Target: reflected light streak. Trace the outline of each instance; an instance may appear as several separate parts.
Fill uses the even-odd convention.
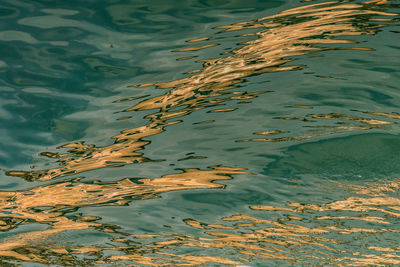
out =
[[[203,68],[194,74],[181,79],[168,82],[142,84],[138,87],[153,86],[158,88],[171,89],[162,95],[145,99],[124,111],[129,112],[145,110],[156,110],[152,113],[144,117],[151,121],[146,125],[125,130],[113,137],[115,143],[102,147],[84,144],[83,142],[66,144],[60,148],[71,149],[66,153],[52,153],[58,160],[60,167],[44,170],[18,171],[8,171],[6,175],[24,178],[28,181],[36,180],[45,181],[106,167],[116,167],[136,163],[141,163],[151,160],[143,156],[142,150],[150,143],[143,138],[162,133],[166,127],[182,122],[181,118],[190,114],[195,111],[221,104],[231,100],[248,100],[270,91],[252,92],[232,91],[248,77],[265,73],[297,70],[305,67],[300,65],[290,65],[294,57],[310,53],[315,51],[348,49],[359,50],[371,49],[354,46],[344,47],[325,47],[316,45],[333,44],[353,44],[357,42],[346,39],[336,39],[336,37],[375,34],[383,25],[368,23],[375,16],[395,16],[396,14],[379,11],[377,7],[381,2],[372,1],[362,4],[332,1],[332,2],[313,4],[284,11],[279,14],[247,22],[242,22],[226,26],[218,27],[226,31],[234,31],[254,28],[260,30],[252,35],[258,36],[256,40],[245,42],[243,46],[231,51],[230,55],[220,58],[203,60]],[[368,127],[339,127],[336,132],[347,130],[371,129]],[[363,123],[367,123],[369,127],[373,122],[360,119],[350,119]],[[310,138],[306,137],[289,137],[289,140],[299,140]],[[342,120],[348,119],[344,114]]]
[[[389,185],[370,184],[363,186],[339,185],[353,192],[353,196],[323,204],[305,203],[290,203],[283,207],[273,206],[250,206],[249,214],[234,214],[211,223],[201,222],[192,218],[183,220],[187,227],[200,231],[198,236],[176,233],[160,233],[149,235],[132,235],[124,232],[116,225],[102,224],[97,217],[81,215],[73,212],[82,207],[126,205],[132,201],[158,197],[160,193],[179,190],[206,188],[211,189],[224,188],[216,180],[229,179],[232,174],[249,174],[242,168],[212,166],[209,170],[185,169],[182,173],[168,174],[158,178],[124,179],[114,182],[103,183],[98,181],[84,182],[79,179],[64,180],[22,191],[0,191],[0,229],[5,232],[30,223],[46,225],[48,229],[11,236],[0,244],[0,256],[4,259],[57,264],[57,260],[65,264],[75,265],[108,263],[129,265],[125,260],[135,264],[145,264],[155,266],[183,266],[211,263],[231,265],[245,264],[256,259],[261,261],[271,259],[297,264],[311,264],[317,262],[325,264],[350,265],[373,265],[400,264],[398,257],[399,248],[370,245],[360,253],[357,241],[344,241],[343,236],[358,238],[360,233],[379,235],[400,233],[392,220],[400,217],[400,201],[397,195],[398,180]],[[232,51],[226,57],[204,60],[203,68],[189,76],[178,80],[162,83],[148,83],[140,86],[151,85],[169,90],[159,97],[146,98],[126,111],[155,110],[147,117],[149,124],[125,130],[113,137],[115,143],[101,147],[80,142],[63,145],[63,149],[70,149],[67,153],[43,152],[43,156],[57,159],[60,166],[52,169],[25,171],[7,171],[8,175],[31,180],[45,181],[106,167],[116,167],[149,161],[141,151],[150,143],[145,138],[164,132],[166,127],[180,123],[182,118],[195,111],[216,106],[232,100],[248,100],[270,91],[250,92],[234,91],[248,77],[270,72],[290,71],[301,69],[302,65],[290,65],[294,57],[315,51],[349,49],[371,50],[363,47],[324,47],[316,45],[335,44],[355,44],[353,40],[335,39],[336,37],[375,34],[383,25],[369,23],[376,16],[390,16],[397,15],[382,11],[386,0],[359,3],[331,2],[308,5],[284,11],[276,15],[247,22],[241,22],[219,28],[225,31],[234,31],[253,28],[259,31],[253,34],[258,38]],[[385,127],[395,122],[341,114],[332,113],[328,114],[310,114],[305,118],[277,118],[313,124],[312,120],[329,120],[350,123],[313,129],[303,137],[294,136],[240,141],[284,141],[349,130],[364,130]],[[117,236],[112,245],[105,247],[75,246],[63,244],[51,244],[50,237],[70,230],[92,230]],[[398,114],[375,112],[365,112],[365,114],[398,120]],[[255,133],[265,135],[284,134],[280,129]],[[347,221],[361,221],[361,227],[348,227]],[[79,259],[79,254],[87,254],[93,257],[85,262]],[[202,248],[200,252],[187,253],[188,249]],[[205,49],[206,45],[194,47],[190,50]],[[119,253],[110,255],[105,251],[114,251]],[[220,111],[235,111],[217,108]]]

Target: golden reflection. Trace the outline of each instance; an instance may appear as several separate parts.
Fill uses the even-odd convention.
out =
[[[96,222],[99,218],[88,216],[63,216],[67,212],[81,207],[96,206],[124,205],[134,200],[154,198],[160,193],[164,192],[180,190],[206,188],[224,188],[223,184],[214,183],[214,181],[230,179],[230,175],[237,174],[250,174],[243,169],[217,166],[212,166],[209,170],[185,169],[182,173],[170,174],[151,179],[145,178],[134,180],[128,178],[115,182],[102,183],[98,182],[82,182],[77,179],[44,186],[40,186],[24,191],[1,192],[0,199],[0,225],[2,230],[6,231],[29,222],[41,223],[50,225],[49,229],[21,234],[5,240],[0,245],[0,256],[11,257],[16,259],[43,262],[39,255],[18,253],[17,248],[29,247],[31,243],[35,243],[48,237],[69,230],[101,229],[103,224]],[[105,233],[113,229],[104,228]]]
[[[34,221],[50,225],[50,229],[21,234],[7,239],[0,243],[0,256],[18,260],[39,262],[49,264],[52,256],[74,265],[79,265],[78,254],[92,254],[94,264],[104,263],[130,265],[122,261],[130,261],[132,265],[143,264],[154,266],[180,266],[210,264],[238,265],[255,262],[265,262],[269,260],[312,265],[316,262],[331,265],[356,266],[397,264],[400,260],[398,254],[399,250],[390,243],[379,242],[379,246],[367,243],[368,238],[387,240],[386,234],[395,235],[400,234],[397,221],[400,217],[400,199],[398,194],[400,186],[400,179],[384,183],[370,182],[362,185],[329,181],[332,185],[325,190],[343,191],[344,198],[322,203],[306,203],[292,202],[282,206],[250,205],[251,214],[234,214],[209,223],[190,218],[182,220],[187,226],[202,231],[195,236],[184,233],[163,232],[152,234],[131,235],[118,230],[116,226],[100,224],[97,217],[80,215],[64,216],[69,210],[85,206],[124,205],[133,200],[157,197],[161,192],[199,188],[222,188],[223,184],[216,184],[212,181],[230,179],[229,175],[248,173],[242,169],[215,166],[207,170],[188,169],[181,173],[167,175],[153,179],[124,179],[120,181],[107,183],[93,182],[83,182],[78,179],[33,188],[29,190],[13,192],[0,192],[2,214],[0,220],[6,231],[19,225]],[[65,245],[51,244],[48,237],[69,230],[84,230],[86,229],[119,235],[113,241],[114,246],[80,247],[69,247]],[[118,255],[104,256],[101,252],[106,250],[119,251]],[[46,248],[45,253],[37,253],[42,250],[41,242],[45,243]],[[202,249],[201,253],[187,253],[195,249]],[[360,247],[359,242],[369,245]],[[219,256],[209,256],[217,252]]]
[[[381,120],[370,118],[351,116],[335,113],[328,114],[309,114],[305,117],[278,117],[274,119],[295,120],[310,123],[320,122],[322,120],[333,120],[338,121],[336,126],[317,126],[307,125],[308,130],[306,134],[295,136],[268,138],[254,138],[235,141],[238,142],[274,142],[293,141],[306,140],[315,137],[358,130],[385,129],[390,125],[397,124],[397,122],[391,121]],[[376,112],[364,112],[371,115],[382,116],[393,119],[400,119],[400,116],[395,114],[391,114]],[[253,134],[262,135],[271,135],[289,133],[284,131],[275,130],[273,131],[258,132]],[[306,118],[306,117],[314,119],[312,120]]]
[[[73,143],[62,146],[61,148],[70,149],[67,153],[52,153],[57,156],[60,167],[46,170],[18,171],[8,171],[8,175],[21,177],[29,181],[34,180],[45,181],[100,168],[122,166],[127,164],[140,163],[150,160],[140,152],[150,142],[143,139],[161,133],[169,126],[182,122],[179,119],[197,110],[220,105],[227,101],[234,100],[248,100],[270,91],[254,92],[234,91],[247,77],[264,73],[296,70],[304,67],[300,65],[288,65],[293,61],[293,57],[320,50],[361,49],[370,49],[356,46],[342,47],[324,47],[319,45],[330,44],[355,44],[355,40],[337,39],[338,37],[371,34],[375,34],[383,25],[367,23],[375,16],[386,16],[390,20],[395,14],[384,12],[382,7],[378,7],[385,1],[372,1],[365,3],[349,3],[337,1],[323,3],[311,4],[284,11],[278,14],[246,22],[237,23],[227,26],[217,27],[226,31],[233,31],[247,29],[259,29],[253,34],[257,39],[243,43],[243,46],[233,50],[225,57],[203,60],[203,68],[184,78],[168,82],[140,84],[139,87],[152,86],[159,88],[172,88],[162,95],[145,99],[124,111],[129,112],[143,110],[156,110],[145,117],[151,121],[147,125],[125,130],[113,137],[115,143],[102,147],[80,143]],[[342,118],[330,118],[335,119],[358,121],[368,125],[367,127],[353,126],[340,126],[335,130],[330,129],[328,133],[345,131],[357,129],[370,129],[371,125],[375,126],[389,124],[381,121],[351,119],[342,114]],[[177,51],[188,51],[202,49],[218,44],[206,44],[201,46],[176,50]],[[316,134],[311,133],[303,137],[285,137],[280,141],[291,140],[301,140],[309,138]],[[188,41],[193,42],[209,41],[213,39],[205,37]],[[281,139],[250,139],[246,141],[278,141]],[[226,109],[222,108],[209,112],[234,111],[235,109]],[[296,118],[305,121],[312,121],[305,118]],[[127,100],[122,98],[119,102]]]
[[[183,52],[192,51],[196,51],[207,48],[216,46],[219,44],[208,44],[210,45],[206,45],[195,47],[185,48],[173,50],[173,52]]]
[[[394,222],[400,217],[400,199],[397,194],[400,184],[397,180],[387,185],[372,184],[360,185],[336,184],[352,196],[326,203],[290,203],[280,206],[250,206],[247,214],[234,214],[209,223],[190,218],[184,219],[185,226],[200,232],[196,235],[168,232],[134,235],[125,233],[115,225],[101,224],[100,218],[71,213],[82,207],[125,205],[132,201],[158,197],[160,193],[172,191],[204,188],[211,189],[224,188],[223,184],[213,183],[218,180],[230,179],[230,175],[249,173],[245,169],[215,166],[207,170],[187,169],[180,173],[168,174],[158,178],[124,179],[115,182],[83,181],[79,178],[38,186],[29,190],[0,192],[0,230],[9,231],[23,225],[35,223],[49,227],[43,230],[12,235],[0,243],[0,257],[11,260],[70,265],[107,264],[165,266],[183,266],[207,264],[241,265],[254,261],[262,262],[274,260],[301,265],[326,264],[349,265],[377,265],[400,264],[399,249],[391,246],[369,244],[361,250],[356,240],[366,237],[359,234],[371,233],[378,237],[387,233],[400,234]],[[145,99],[125,111],[156,110],[147,116],[148,124],[123,131],[114,137],[115,143],[101,147],[80,142],[67,144],[61,147],[70,150],[66,153],[43,152],[42,156],[57,159],[60,166],[52,169],[24,171],[8,171],[7,175],[21,177],[29,181],[36,180],[45,181],[106,167],[115,167],[148,161],[141,151],[150,142],[143,139],[161,133],[169,126],[180,123],[179,119],[197,110],[219,106],[229,100],[249,100],[269,91],[249,92],[238,91],[237,87],[245,78],[263,73],[296,70],[303,66],[285,64],[293,61],[292,57],[320,50],[353,49],[369,49],[358,47],[339,47],[331,48],[316,46],[326,44],[353,44],[355,41],[334,38],[350,35],[375,34],[382,25],[368,24],[373,16],[393,16],[376,6],[387,2],[382,0],[357,4],[336,1],[308,5],[284,11],[278,14],[248,22],[242,22],[218,28],[228,31],[257,28],[257,38],[232,51],[227,57],[203,60],[203,68],[182,79],[161,83],[152,83],[140,85],[171,89],[160,96]],[[291,117],[281,117],[276,119],[294,120],[311,125],[317,121],[326,120],[338,121],[337,125],[313,128],[303,136],[249,139],[239,141],[274,141],[303,140],[311,137],[344,131],[363,130],[386,127],[396,122],[362,117],[355,117],[342,114],[331,113],[327,114],[310,114],[303,118]],[[112,245],[82,246],[52,243],[51,237],[70,230],[89,230],[113,234],[114,239]],[[365,114],[398,120],[398,115],[378,112],[365,112]],[[267,136],[288,133],[280,130],[266,130],[254,134]],[[212,112],[234,112],[234,109],[217,108]],[[179,51],[190,51],[216,45],[205,45]],[[80,260],[79,254],[90,255],[87,261]],[[208,41],[212,38],[201,38],[190,42]],[[131,101],[135,98],[126,98],[115,102]],[[357,221],[361,223],[350,227],[349,222]],[[298,108],[311,109],[306,106],[292,106]],[[209,123],[213,120],[205,120],[200,123]],[[118,253],[105,253],[111,250]]]
[[[379,266],[396,265],[400,263],[400,248],[392,243],[380,242],[379,246],[368,242],[369,237],[374,240],[387,239],[386,235],[390,234],[395,241],[400,231],[396,226],[396,222],[400,214],[394,210],[400,211],[400,199],[398,195],[399,181],[392,182],[388,185],[373,183],[365,185],[342,184],[332,181],[332,183],[352,195],[343,199],[320,204],[289,203],[284,206],[250,206],[252,215],[238,214],[220,218],[218,223],[206,223],[191,218],[183,219],[187,226],[201,231],[201,234],[194,236],[186,234],[172,233],[153,235],[132,235],[120,239],[121,242],[139,244],[140,249],[121,255],[109,257],[108,261],[128,260],[134,263],[143,263],[153,266],[163,266],[174,265],[181,266],[208,263],[233,265],[260,262],[266,264],[269,260],[273,260],[274,264],[278,262],[295,264],[349,266]],[[218,250],[218,257],[205,257],[198,254],[181,254],[176,251],[187,251],[191,249],[200,248],[209,253],[214,253]],[[330,211],[348,215],[336,216],[331,215]],[[115,249],[124,251],[123,246]],[[394,190],[397,196],[392,196]]]

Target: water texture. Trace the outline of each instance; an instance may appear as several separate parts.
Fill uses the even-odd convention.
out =
[[[208,1],[202,0],[180,1],[37,1],[1,0],[0,5],[0,50],[0,133],[0,262],[2,266],[290,266],[327,265],[331,266],[400,265],[400,195],[400,129],[398,125],[400,117],[399,2],[394,0],[350,1]]]

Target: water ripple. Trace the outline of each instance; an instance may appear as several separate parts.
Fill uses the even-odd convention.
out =
[[[129,42],[136,40],[144,45],[153,42],[144,34],[127,34],[86,21],[64,18],[80,14],[71,9],[42,9],[40,13],[18,19],[19,26],[36,28],[43,33],[36,35],[17,30],[0,32],[0,39],[14,44],[27,43],[32,46],[24,52],[22,46],[14,48],[26,59],[25,68],[4,81],[12,90],[3,90],[4,99],[14,99],[1,107],[1,114],[30,114],[13,121],[17,126],[35,116],[52,123],[66,114],[70,106],[85,105],[90,101],[109,102],[119,106],[114,121],[128,124],[131,119],[144,116],[145,123],[115,130],[111,144],[97,145],[82,141],[73,141],[59,147],[57,151],[43,151],[38,155],[45,158],[43,165],[32,166],[30,170],[6,170],[7,176],[23,178],[27,182],[43,182],[22,190],[1,190],[0,195],[0,230],[9,235],[1,241],[0,257],[8,262],[75,265],[121,264],[161,266],[214,264],[235,265],[259,263],[310,265],[376,265],[399,264],[398,250],[392,240],[400,231],[396,221],[399,215],[398,181],[391,178],[399,172],[387,159],[393,156],[398,136],[384,137],[373,132],[396,131],[400,115],[394,110],[381,110],[381,104],[389,108],[394,94],[373,88],[363,91],[353,88],[335,100],[313,88],[310,94],[295,92],[290,100],[280,97],[288,76],[301,77],[307,83],[309,76],[299,72],[328,53],[372,53],[376,50],[363,42],[363,38],[371,38],[398,22],[398,14],[392,12],[397,6],[384,0],[360,3],[337,1],[307,4],[266,17],[217,27],[220,32],[215,36],[194,38],[182,47],[171,48],[170,55],[182,57],[175,64],[184,64],[201,53],[219,50],[220,56],[196,60],[202,67],[167,82],[152,82],[126,87],[141,92],[116,99],[94,98],[73,88],[71,100],[56,94],[49,101],[44,81],[55,83],[72,70],[80,72],[76,64],[60,64],[67,56],[69,46],[82,46],[89,55],[78,60],[95,71],[90,78],[107,78],[133,75],[136,71],[114,60],[129,61]],[[175,220],[174,226],[163,225],[146,232],[146,224],[132,232],[122,227],[123,222],[112,224],[107,216],[96,216],[95,207],[120,207],[152,200],[173,192],[211,189],[224,189],[230,181],[233,185],[226,200],[229,210],[218,215],[219,208],[204,220],[196,218],[196,214]],[[178,166],[201,164],[209,168],[186,168],[151,178],[133,177],[131,168],[128,175],[105,182],[106,171],[115,167],[119,170],[134,165],[157,167],[174,162],[161,157],[175,152]],[[110,6],[107,10],[111,17],[113,27],[129,27],[142,19],[131,17],[128,8]],[[337,84],[346,83],[346,75],[317,73],[316,78],[328,88],[336,78]],[[168,21],[174,13],[168,6],[159,4],[167,10],[150,18],[161,22],[151,29],[169,31],[161,21]],[[256,153],[265,168],[264,172],[253,173],[249,148],[258,145]],[[346,104],[342,101],[369,101],[374,96],[374,104],[361,110]],[[133,221],[147,220],[147,224],[159,224],[161,213],[152,217],[147,214],[129,219]],[[197,149],[207,140],[230,143],[228,147]],[[218,207],[223,210],[223,203],[204,193],[203,199],[187,209],[192,211],[208,201],[221,202]],[[240,185],[246,185],[240,198],[231,179],[233,175],[244,177]],[[71,131],[70,136],[90,126],[56,126],[62,132]],[[273,85],[280,76],[282,85],[272,89],[264,80],[257,83],[257,78],[270,75]],[[174,145],[184,146],[185,142],[196,144],[189,153],[167,148]],[[380,172],[362,153],[379,157]],[[102,170],[100,181],[79,176]],[[295,141],[295,146],[281,146],[276,156],[273,143],[280,145],[284,141]],[[390,74],[393,68],[372,67],[371,72]],[[229,38],[245,41],[230,49],[225,46]],[[185,129],[209,129],[186,138]],[[31,137],[39,139],[31,143],[46,145],[45,139],[35,132]],[[99,118],[99,110],[85,110],[85,116]],[[267,113],[254,104],[257,100],[272,108]],[[208,1],[188,1],[189,5],[209,6]],[[165,135],[181,131],[172,144]],[[367,133],[339,139],[340,133]],[[18,16],[18,12],[3,10],[4,16]],[[260,142],[266,142],[271,152],[264,152]],[[158,136],[164,137],[162,146],[155,146]],[[77,84],[84,75],[72,75]],[[158,211],[159,202],[146,212]],[[69,239],[81,234],[79,243]],[[334,136],[324,143],[319,140],[328,136]],[[369,151],[362,149],[362,144],[369,144]],[[236,210],[231,209],[238,201],[241,206]],[[86,135],[80,134],[71,139],[78,140]],[[244,1],[234,1],[242,9]],[[96,241],[83,238],[95,235]],[[43,109],[30,105],[32,100]],[[349,172],[360,165],[359,172]],[[265,157],[271,161],[266,167]],[[181,197],[189,204],[190,198]],[[220,1],[221,9],[227,3]],[[150,12],[143,7],[141,13]],[[240,36],[229,37],[232,32]],[[253,114],[263,115],[262,120]],[[352,99],[352,92],[359,94]],[[376,181],[368,175],[376,175]]]

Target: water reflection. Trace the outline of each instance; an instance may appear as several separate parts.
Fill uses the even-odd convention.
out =
[[[305,117],[279,117],[275,119],[292,120],[298,120],[307,123],[318,121],[309,119],[309,118],[321,120],[333,120],[340,121],[333,125],[320,125],[316,126],[310,125],[303,126],[309,129],[305,135],[282,137],[268,138],[254,138],[235,141],[238,142],[277,142],[301,140],[306,140],[315,137],[338,133],[361,130],[384,129],[382,130],[388,129],[388,125],[398,124],[394,121],[379,120],[371,118],[350,116],[343,114],[332,113],[328,114],[309,114]],[[272,130],[268,131],[256,133],[254,134],[261,135],[271,135],[287,133],[289,132],[277,130]],[[399,119],[396,115],[385,114],[374,112],[366,112],[369,114],[382,116],[394,119]]]
[[[349,196],[344,199],[321,204],[292,202],[284,206],[250,206],[249,214],[236,214],[218,219],[220,223],[201,222],[191,218],[183,219],[186,226],[199,230],[195,236],[183,233],[166,233],[133,235],[120,231],[117,226],[98,223],[96,217],[60,216],[66,209],[85,205],[96,198],[95,205],[122,205],[126,200],[123,196],[135,197],[139,199],[154,197],[153,193],[169,190],[170,182],[164,184],[167,177],[151,180],[157,184],[145,183],[140,186],[126,179],[116,184],[100,185],[78,183],[70,188],[65,183],[23,192],[3,194],[2,199],[13,199],[7,203],[15,209],[7,209],[19,214],[20,218],[46,222],[53,221],[51,229],[27,234],[22,234],[1,244],[0,255],[25,261],[52,263],[52,255],[71,264],[79,263],[79,254],[90,255],[88,262],[95,263],[117,263],[122,260],[137,264],[144,264],[154,266],[217,264],[233,265],[262,262],[288,262],[292,264],[330,264],[351,266],[399,264],[398,248],[395,243],[400,232],[396,222],[400,216],[400,198],[398,197],[399,181],[396,180],[386,184],[370,183],[362,186],[331,181],[332,188],[344,190]],[[84,229],[88,228],[114,234],[113,246],[79,247],[61,247],[57,244],[46,243],[46,250],[40,244],[46,236],[56,234],[62,231]],[[195,182],[201,187],[208,183],[209,175],[215,175],[216,171],[224,173],[224,169],[204,172],[197,171],[207,182]],[[89,193],[98,190],[102,193],[115,192],[116,188],[120,189],[120,195],[113,197],[93,197],[95,193]],[[68,197],[62,198],[53,198],[66,190],[73,190],[79,198]],[[3,218],[3,224],[17,223],[19,216],[15,216],[12,223],[10,217]],[[119,251],[118,255],[104,256],[104,251]],[[41,203],[50,208],[45,211],[37,211]],[[226,169],[232,175],[243,171]],[[181,190],[175,183],[173,190]],[[143,187],[148,192],[138,193]],[[42,249],[45,253],[35,254]],[[217,180],[227,177],[217,176]],[[35,206],[31,201],[39,201]],[[379,246],[374,243],[379,241]]]
[[[241,264],[261,262],[288,262],[294,264],[329,264],[350,266],[400,264],[400,260],[395,240],[400,232],[396,221],[400,215],[400,201],[398,196],[399,182],[397,180],[384,185],[373,183],[361,186],[331,182],[331,186],[335,189],[345,190],[350,196],[345,199],[322,204],[289,203],[285,206],[250,206],[251,215],[238,214],[220,219],[221,224],[210,224],[186,218],[185,223],[191,227],[202,230],[199,236],[174,233],[162,235],[152,235],[130,236],[142,244],[140,253],[112,257],[112,259],[128,259],[135,262],[146,262],[151,265],[178,263],[183,264],[200,264],[205,262],[229,264]],[[190,254],[177,255],[172,252],[177,249],[185,251],[182,247],[197,248],[213,251],[217,250],[219,257],[196,257]],[[157,251],[154,256],[150,256],[150,250]],[[379,242],[379,247],[373,242]]]
[[[243,22],[221,27],[225,31],[262,28],[252,35],[259,37],[255,40],[246,42],[244,46],[234,50],[226,57],[204,60],[203,68],[191,76],[169,82],[143,84],[138,86],[155,86],[159,88],[172,88],[163,95],[146,99],[123,111],[128,112],[147,110],[156,110],[145,117],[151,121],[147,125],[125,130],[113,137],[116,141],[111,145],[102,147],[84,144],[83,142],[66,144],[60,148],[71,149],[66,153],[52,153],[58,160],[60,167],[48,170],[32,171],[8,171],[8,175],[21,177],[29,181],[36,180],[44,181],[106,167],[113,167],[149,161],[140,150],[150,143],[143,138],[162,133],[167,126],[181,123],[179,119],[190,114],[195,111],[221,105],[226,101],[235,100],[248,100],[268,91],[261,91],[252,93],[235,90],[247,77],[264,73],[296,70],[301,69],[302,65],[292,65],[286,64],[294,60],[290,58],[320,50],[339,50],[343,49],[370,50],[364,47],[353,46],[345,47],[328,47],[316,46],[323,44],[352,44],[357,42],[347,39],[336,39],[336,37],[351,35],[376,34],[383,25],[370,22],[374,15],[388,16],[388,20],[396,14],[380,11],[375,2],[370,2],[363,4],[335,2],[328,2],[309,5],[285,11],[273,16],[247,22]],[[325,134],[323,127],[317,135],[314,130],[310,135],[298,137],[286,137],[278,139],[251,139],[243,141],[270,141],[299,140],[306,139],[313,136],[357,129],[369,129],[393,123],[389,122],[360,118],[353,118],[342,114],[314,115],[311,118],[361,122],[365,126],[349,125],[340,125],[335,128],[331,126]],[[281,118],[283,119],[309,121],[305,118]],[[234,109],[217,109],[213,112],[224,111],[234,111]]]
[[[71,180],[44,186],[39,186],[26,191],[1,192],[0,199],[1,210],[0,219],[1,231],[7,231],[27,223],[42,223],[51,225],[50,229],[24,234],[20,234],[13,238],[4,240],[0,245],[0,255],[21,260],[41,261],[43,260],[28,249],[30,244],[43,240],[49,236],[69,230],[83,230],[87,229],[109,231],[107,226],[97,222],[98,218],[91,216],[81,216],[77,214],[69,215],[80,207],[97,206],[125,205],[133,200],[140,200],[158,197],[158,193],[180,190],[207,188],[221,188],[225,186],[214,182],[218,180],[229,179],[232,174],[249,174],[244,169],[217,166],[213,166],[208,170],[186,169],[181,173],[169,174],[159,178],[150,179],[146,178],[140,179],[131,179],[127,178],[116,182],[104,183],[98,181],[82,182],[78,179]],[[23,248],[22,252],[18,251]]]
[[[83,181],[79,178],[64,180],[22,191],[2,191],[0,195],[0,225],[3,232],[34,223],[45,225],[47,229],[11,236],[0,244],[0,255],[5,259],[56,264],[62,263],[74,265],[111,263],[155,265],[196,265],[211,263],[232,265],[250,262],[282,261],[294,264],[342,264],[346,265],[381,264],[400,264],[397,247],[384,241],[387,234],[395,235],[399,233],[394,220],[399,216],[400,201],[397,195],[398,181],[385,185],[377,183],[361,185],[331,183],[349,192],[349,197],[324,203],[290,203],[279,206],[250,206],[249,214],[236,214],[218,219],[220,223],[209,223],[190,218],[183,220],[187,227],[198,230],[198,235],[162,232],[149,235],[134,235],[121,231],[118,226],[99,222],[101,218],[74,213],[82,207],[115,206],[125,205],[133,201],[158,197],[161,192],[205,188],[225,188],[215,180],[229,179],[232,174],[250,174],[243,168],[212,166],[209,170],[186,169],[181,173],[167,174],[159,178],[126,178],[115,182]],[[196,111],[208,108],[210,112],[235,112],[236,108],[220,108],[227,101],[247,101],[270,91],[245,92],[239,87],[248,77],[265,73],[299,70],[303,65],[290,65],[294,57],[317,51],[336,50],[372,50],[356,45],[356,41],[336,38],[346,36],[376,34],[384,24],[373,23],[375,15],[390,21],[395,14],[385,12],[385,1],[372,1],[364,3],[334,2],[313,4],[287,10],[276,15],[222,27],[223,31],[258,29],[252,35],[258,37],[222,57],[205,60],[201,69],[184,78],[168,82],[142,84],[169,90],[160,96],[145,99],[124,111],[128,114],[143,110],[152,111],[145,117],[150,121],[145,125],[125,130],[113,137],[114,143],[107,146],[99,146],[76,142],[59,147],[66,153],[44,152],[40,155],[57,160],[58,168],[24,171],[9,170],[6,174],[30,181],[48,181],[106,167],[115,167],[152,161],[143,150],[150,143],[145,138],[162,133],[170,126],[181,123],[184,117]],[[307,124],[309,131],[306,135],[294,135],[272,138],[255,138],[237,141],[258,141],[275,142],[308,139],[312,137],[347,131],[381,129],[394,125],[399,115],[374,111],[362,111],[360,116],[332,113],[308,113],[303,117],[277,117],[276,120],[287,120]],[[109,234],[115,239],[107,246],[71,246],[51,242],[51,237],[66,231],[87,230]],[[291,133],[278,129],[254,133],[265,136]],[[176,51],[185,52],[216,46],[215,42]],[[360,221],[360,228],[348,225],[348,221]],[[313,110],[308,106],[291,106],[290,108],[301,108],[308,112]],[[202,38],[191,42],[209,41],[213,38]],[[369,241],[380,239],[379,247]],[[137,99],[123,98],[116,103]],[[359,250],[360,242],[368,245]],[[213,123],[206,118],[202,123]],[[328,123],[324,124],[312,125],[321,121]],[[79,254],[87,256],[83,261]],[[345,48],[336,45],[347,44]]]

